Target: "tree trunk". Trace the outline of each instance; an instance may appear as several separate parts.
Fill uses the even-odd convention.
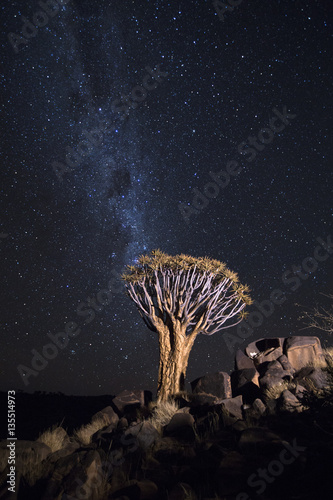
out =
[[[194,338],[186,337],[184,330],[180,325],[170,331],[168,327],[159,329],[159,347],[160,355],[158,380],[157,397],[158,401],[166,401],[170,396],[179,392],[184,389],[185,376],[190,352],[194,342]]]

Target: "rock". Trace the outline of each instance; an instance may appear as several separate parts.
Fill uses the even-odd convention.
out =
[[[139,390],[135,391],[124,390],[113,399],[113,403],[121,413],[125,413],[125,412],[134,408],[138,408],[145,405],[145,394],[143,390]]]
[[[294,375],[296,371],[289,361],[286,355],[283,354],[283,355],[278,358],[277,361],[280,363],[284,370],[286,372],[292,376]]]
[[[181,409],[190,405],[191,396],[193,396],[189,394],[184,397],[182,396],[184,395],[178,394],[174,396],[174,400],[175,402],[179,407]]]
[[[198,459],[203,463],[201,464],[197,461],[199,467],[208,468],[217,468],[220,464],[221,460],[225,457],[226,451],[224,447],[221,443],[213,441],[213,442],[207,440],[204,444],[205,448],[201,450],[198,455]]]
[[[304,386],[300,384],[296,381],[296,387],[294,391],[297,398],[300,399],[307,393],[308,393],[308,391]]]
[[[75,468],[71,472],[69,476],[63,481],[64,493],[68,496],[73,496],[77,499],[81,494],[88,495],[89,499],[94,500],[100,499],[104,486],[102,479],[103,472],[101,458],[98,452],[94,450],[89,450],[82,458]]]
[[[110,485],[110,490],[108,498],[108,500],[113,499],[113,493],[118,491],[122,489],[127,482],[128,484],[129,478],[129,476],[127,471],[126,468],[118,467],[114,467],[111,473],[111,478],[110,476],[108,482]],[[71,500],[72,499],[65,499],[67,500]],[[78,500],[80,499],[76,499],[74,500]],[[87,500],[89,499],[84,499]]]
[[[305,389],[309,391],[318,390],[324,389],[324,388],[329,386],[329,380],[327,374],[318,368],[313,368],[308,366],[301,369],[297,374],[296,379],[295,377],[296,382],[301,384]]]
[[[283,448],[283,442],[280,437],[268,429],[261,427],[252,427],[246,429],[241,433],[238,445],[240,452],[246,454],[251,454],[257,455],[261,454],[266,455],[275,454]]]
[[[229,451],[221,461],[215,476],[215,481],[217,493],[221,498],[237,498],[241,499],[241,497],[236,496],[240,489],[240,485],[245,482],[248,476],[246,472],[246,460],[238,451]]]
[[[54,469],[48,480],[45,491],[40,500],[52,500],[70,497],[77,498],[83,497],[92,500],[98,500],[101,496],[104,486],[102,483],[102,466],[101,458],[98,452],[94,450],[87,451],[79,451],[58,460],[55,465]]]
[[[235,369],[238,370],[247,369],[251,369],[255,368],[254,361],[245,354],[242,350],[238,349],[235,356]]]
[[[217,372],[212,374],[208,374],[191,382],[192,391],[194,394],[203,392],[221,399],[231,398],[232,396],[230,376],[225,372]]]
[[[265,401],[266,409],[266,413],[269,415],[274,415],[276,414],[277,406],[277,399],[268,399]]]
[[[295,336],[286,339],[284,350],[287,357],[292,366],[297,370],[299,370],[307,365],[312,363],[316,363],[316,361],[325,361],[320,342],[318,337],[310,336]]]
[[[266,407],[264,403],[261,399],[260,400],[259,398],[255,400],[252,405],[252,409],[260,415],[264,415],[265,411],[266,411]]]
[[[121,431],[127,429],[129,425],[128,422],[128,421],[125,417],[121,417],[118,423],[117,428],[117,429]]]
[[[270,390],[283,385],[287,381],[291,380],[291,375],[283,369],[281,363],[276,360],[269,363],[268,364],[263,376],[259,378],[259,383],[261,388],[265,390]]]
[[[238,396],[233,398],[223,400],[221,403],[221,407],[222,406],[229,412],[230,416],[235,417],[240,420],[243,419],[242,408],[243,403],[243,399],[241,395]]]
[[[46,461],[52,464],[54,463],[61,458],[65,457],[72,454],[73,453],[80,447],[79,443],[75,442],[71,442],[63,448],[55,452],[54,452],[47,456]]]
[[[266,406],[261,399],[257,398],[252,404],[250,407],[246,409],[245,413],[248,418],[257,420],[265,414],[266,410]]]
[[[112,493],[112,499],[119,499],[127,498],[130,500],[153,500],[157,499],[158,492],[158,488],[156,484],[149,480],[145,479],[140,481],[136,480],[131,480],[126,483],[122,488]]]
[[[175,413],[168,424],[164,428],[164,436],[175,437],[180,440],[189,440],[187,441],[195,440],[196,434],[195,436],[194,424],[195,422],[193,416],[189,413]]]
[[[102,449],[107,449],[115,434],[115,430],[113,425],[101,429],[94,433],[91,437],[91,442],[93,443],[97,443],[98,446],[104,448]]]
[[[191,399],[191,407],[194,408],[200,406],[207,405],[211,406],[215,405],[220,404],[221,400],[221,399],[215,396],[209,394],[203,393],[198,393],[193,395]]]
[[[108,406],[103,409],[92,416],[91,422],[93,423],[97,421],[104,420],[105,424],[105,428],[107,426],[111,426],[114,428],[116,427],[119,421],[119,418],[111,406]]]
[[[294,395],[288,390],[284,390],[278,400],[278,406],[280,411],[285,411],[292,412],[296,411],[298,412],[302,411],[303,408],[300,402],[295,395]]]
[[[154,444],[152,450],[155,459],[159,461],[162,464],[175,464],[177,461],[182,463],[184,465],[188,465],[195,456],[195,451],[193,447],[192,443],[182,442],[175,438],[171,437],[165,437],[157,439]]]
[[[248,428],[248,425],[243,421],[245,420],[238,420],[232,424],[232,429],[238,433],[240,433],[244,430]]]
[[[130,435],[136,438],[138,444],[142,449],[146,450],[152,446],[157,439],[161,436],[154,426],[148,421],[144,421],[133,426],[131,426],[125,431],[124,435]]]
[[[51,448],[42,442],[35,441],[19,440],[15,440],[15,466],[20,472],[24,471],[27,466],[31,467],[38,464],[48,457],[51,453]],[[3,439],[0,443],[0,464],[2,464],[6,467],[10,451],[9,446],[8,448],[9,441]]]
[[[186,407],[183,407],[176,411],[176,413],[189,413],[191,409],[192,408],[188,406],[184,406]]]
[[[261,394],[259,387],[259,375],[258,371],[254,368],[246,368],[248,369],[243,369],[232,372],[231,377],[232,391],[234,396],[243,395],[245,401],[251,403]]]
[[[255,366],[257,366],[265,362],[273,361],[279,357],[283,354],[283,338],[264,338],[253,342],[246,347],[245,351],[248,357],[253,359]]]
[[[223,427],[233,427],[236,423],[240,421],[237,417],[232,416],[228,414],[224,414],[226,415],[222,415]]]

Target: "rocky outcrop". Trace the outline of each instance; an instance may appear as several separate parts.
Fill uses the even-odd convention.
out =
[[[284,351],[289,361],[296,371],[311,363],[314,363],[320,361],[324,361],[321,345],[318,337],[312,337],[294,336],[296,337],[287,338],[284,345]]]
[[[38,441],[16,441],[16,457],[19,471],[17,476],[18,498],[30,498],[46,500],[84,499],[97,500],[175,500],[215,498],[252,498],[249,479],[254,477],[258,484],[261,472],[266,470],[265,498],[287,498],[290,484],[294,484],[292,498],[303,498],[299,493],[300,485],[304,486],[304,498],[310,498],[315,488],[316,498],[321,498],[323,489],[319,491],[325,468],[333,453],[332,402],[326,401],[325,411],[331,411],[327,420],[320,422],[320,413],[315,412],[315,423],[303,399],[314,391],[325,389],[329,382],[327,374],[320,368],[312,366],[322,354],[319,340],[310,336],[305,340],[294,338],[260,339],[236,354],[235,369],[230,375],[225,372],[208,374],[192,382],[192,395],[183,395],[180,408],[163,428],[155,429],[144,391],[125,391],[114,398],[111,404],[91,416],[91,424],[97,423],[99,430],[92,435],[88,445],[79,439],[78,435],[70,437],[61,427],[55,431],[62,448],[52,453],[49,447]],[[8,454],[7,441],[1,441],[0,447],[0,496],[6,499],[5,480]],[[285,484],[279,482],[279,473],[287,468]],[[36,471],[34,479],[27,472],[26,464]],[[317,466],[319,471],[314,481],[311,475]]]

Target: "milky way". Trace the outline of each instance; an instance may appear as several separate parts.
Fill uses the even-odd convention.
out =
[[[332,231],[332,150],[330,142],[331,64],[328,2],[240,2],[238,6],[223,12],[207,1],[59,1],[45,18],[37,1],[5,2],[2,8],[1,131],[1,161],[4,174],[1,192],[0,247],[3,269],[1,354],[3,359],[0,389],[44,390],[78,394],[116,393],[125,388],[156,388],[158,353],[157,338],[146,327],[120,284],[119,275],[126,264],[134,264],[138,256],[157,247],[170,254],[206,255],[226,262],[250,288],[257,303],[270,298],[273,289],[281,289],[287,298],[239,347],[257,337],[296,335],[300,328],[298,303],[310,307],[325,299],[320,293],[332,292],[333,258],[313,261],[319,237],[325,242]],[[190,358],[188,380],[212,371],[232,369],[233,356],[220,333],[197,340]],[[38,371],[24,379],[17,366],[32,368],[32,357],[70,322],[75,322],[81,330]],[[111,289],[108,302],[103,302],[107,288]],[[293,290],[297,278],[300,285]]]

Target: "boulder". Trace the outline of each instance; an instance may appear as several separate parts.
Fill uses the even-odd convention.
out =
[[[287,372],[290,376],[294,376],[294,375],[296,371],[289,361],[286,355],[283,354],[283,355],[278,358],[277,361],[280,363],[286,373]]]
[[[245,351],[248,357],[253,359],[255,366],[257,366],[263,363],[273,361],[275,360],[283,354],[283,338],[264,338],[258,340],[251,343],[246,347]]]
[[[220,498],[235,498],[241,500],[242,497],[236,494],[239,493],[241,484],[246,482],[249,474],[246,471],[247,464],[245,458],[237,451],[229,451],[221,461],[215,476],[216,491]],[[250,498],[247,494],[244,498]]]
[[[134,479],[129,481],[125,484],[118,490],[112,493],[112,498],[121,500],[125,499],[136,500],[154,500],[158,498],[158,487],[153,481],[146,479],[139,481]]]
[[[308,390],[302,385],[297,382],[296,385],[296,387],[294,391],[295,394],[298,399],[301,400],[303,396],[307,393],[308,393]]]
[[[164,428],[164,436],[174,437],[180,440],[195,440],[196,435],[195,434],[194,426],[195,422],[193,416],[189,413],[175,413],[168,424]]]
[[[67,456],[70,455],[76,451],[80,446],[78,442],[71,442],[63,448],[59,450],[54,452],[47,456],[46,461],[50,463],[54,463],[59,460],[59,459]]]
[[[145,405],[145,394],[143,390],[139,390],[135,391],[124,390],[113,399],[113,403],[119,411],[121,413],[125,413],[125,412],[134,408],[138,408]]]
[[[191,409],[189,406],[185,406],[181,408],[176,411],[176,413],[189,413]]]
[[[191,408],[195,408],[197,407],[206,405],[211,406],[215,405],[220,404],[221,400],[221,398],[219,398],[213,395],[204,393],[197,393],[192,395],[191,400]]]
[[[281,363],[276,360],[268,363],[264,375],[259,378],[259,383],[261,388],[265,390],[270,390],[276,387],[281,386],[287,381],[291,380],[291,375],[283,369]]]
[[[238,370],[255,368],[255,365],[253,359],[249,358],[242,350],[238,349],[235,356],[235,369]]]
[[[259,381],[259,372],[254,368],[247,368],[234,371],[231,375],[231,379],[232,391],[234,396],[243,395],[244,400],[251,403],[258,397],[260,396]]]
[[[111,406],[108,406],[103,409],[92,416],[91,422],[93,423],[101,420],[105,422],[105,427],[110,426],[114,428],[116,427],[119,421],[119,418]]]
[[[316,361],[322,361],[325,359],[322,350],[320,342],[318,337],[310,336],[295,336],[286,339],[284,350],[287,357],[292,366],[298,371],[299,370],[307,365],[316,363]]]
[[[167,436],[169,437],[165,437],[157,439],[153,446],[152,451],[155,459],[162,464],[166,464],[169,465],[181,462],[182,464],[186,464],[190,463],[195,456],[195,450],[192,443],[182,442],[176,438]]]
[[[265,399],[266,410],[266,414],[269,415],[276,415],[277,409],[277,399],[267,399],[266,401]]]
[[[240,451],[245,454],[249,454],[260,455],[258,454],[268,455],[272,454],[273,455],[283,448],[283,442],[279,436],[268,429],[261,427],[251,427],[246,429],[241,433],[238,445]]]
[[[63,481],[64,493],[70,497],[80,498],[80,494],[87,495],[90,500],[99,500],[103,491],[105,486],[103,483],[102,477],[104,473],[101,458],[98,452],[94,450],[91,450],[85,453],[85,454],[75,468],[71,472],[69,476]]]
[[[113,425],[101,429],[94,433],[91,437],[91,442],[93,443],[97,443],[98,446],[104,448],[102,449],[107,449],[115,434],[115,429]]]
[[[246,417],[258,420],[259,418],[265,414],[266,410],[266,406],[261,399],[258,398],[254,400],[254,401],[250,407],[245,410]]]
[[[101,476],[103,472],[101,458],[98,452],[94,450],[78,451],[68,456],[59,459],[56,463],[54,469],[47,482],[45,490],[40,500],[52,500],[66,498],[70,497],[77,498],[83,497],[92,500],[98,500],[101,496],[104,486],[102,483]]]
[[[127,429],[129,425],[128,422],[128,421],[125,417],[121,417],[118,423],[117,428],[117,429],[121,431]]]
[[[327,374],[318,368],[313,368],[308,366],[301,369],[297,374],[295,378],[296,382],[301,384],[303,386],[309,391],[316,390],[320,390],[325,388],[329,386],[329,380]]]
[[[194,394],[203,392],[217,397],[221,399],[231,398],[232,396],[230,376],[225,372],[215,372],[217,373],[208,374],[195,380],[191,383],[192,391]]]
[[[278,406],[280,411],[285,411],[292,412],[296,411],[299,412],[303,409],[301,404],[297,397],[288,390],[284,390],[278,400]]]
[[[160,435],[156,428],[149,422],[144,420],[144,422],[136,424],[132,426],[125,430],[124,434],[125,436],[130,435],[136,438],[138,444],[142,449],[146,450],[152,446],[157,439],[159,439]]]
[[[243,419],[242,407],[243,403],[243,399],[242,394],[238,396],[233,398],[225,399],[221,402],[221,406],[225,408],[232,417],[236,417],[238,419]]]

